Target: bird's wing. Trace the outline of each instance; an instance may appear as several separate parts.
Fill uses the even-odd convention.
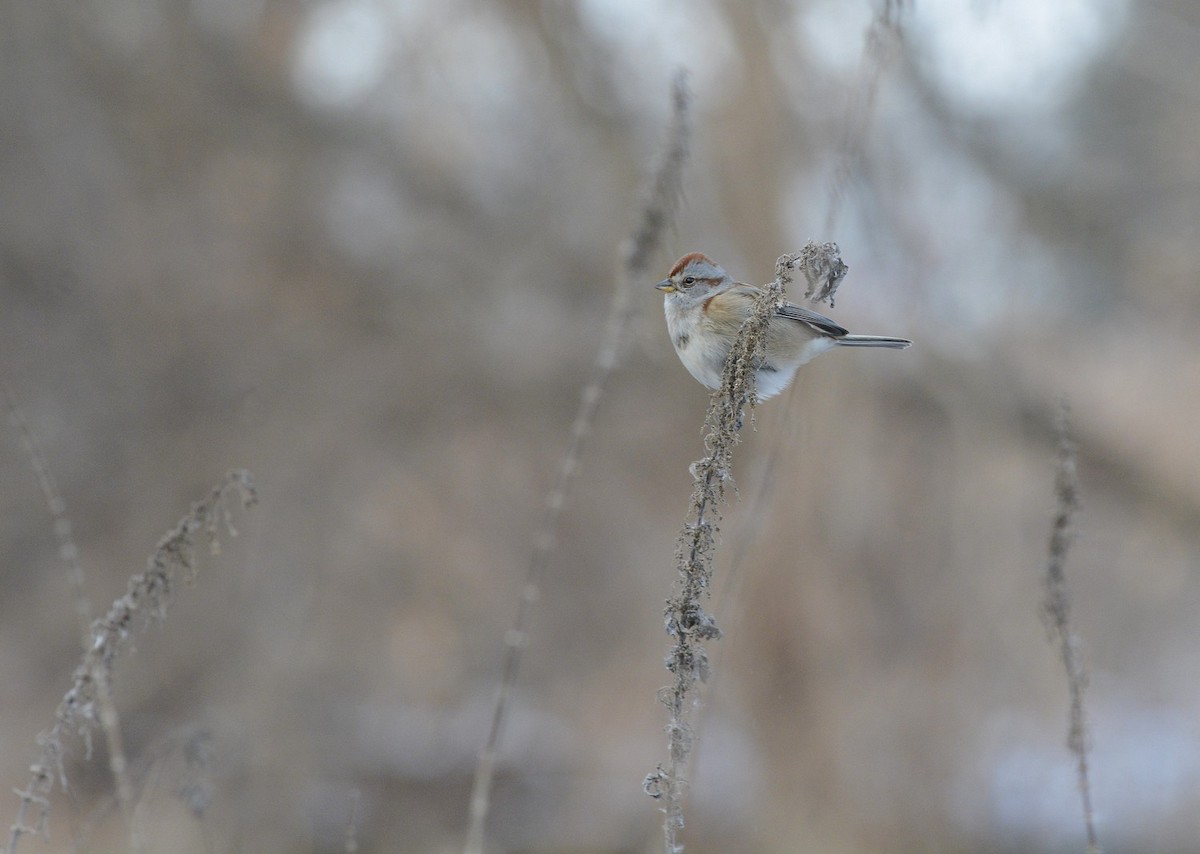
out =
[[[830,319],[820,314],[805,308],[789,303],[784,303],[777,311],[777,315],[806,324],[827,335],[834,337],[841,337],[848,334],[848,330],[840,326]]]

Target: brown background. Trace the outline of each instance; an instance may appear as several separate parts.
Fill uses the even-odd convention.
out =
[[[118,666],[115,698],[142,793],[138,827],[147,851],[340,851],[355,789],[361,850],[439,852],[461,847],[469,788],[533,536],[606,315],[621,241],[635,221],[637,192],[663,137],[672,69],[692,68],[696,127],[682,207],[655,268],[699,248],[748,281],[767,281],[776,257],[813,239],[838,241],[850,269],[832,316],[855,331],[910,336],[909,352],[840,351],[803,370],[794,393],[766,405],[734,464],[743,500],[728,507],[713,604],[727,637],[716,644],[684,841],[693,852],[1081,851],[1083,834],[1066,735],[1067,688],[1037,612],[1052,512],[1055,399],[1072,399],[1084,504],[1067,570],[1087,662],[1098,828],[1108,851],[1197,851],[1200,792],[1200,462],[1197,344],[1200,198],[1200,16],[1190,1],[1089,5],[1101,34],[1085,58],[1089,29],[1070,17],[1052,23],[1048,55],[1033,17],[973,55],[943,6],[899,9],[900,42],[863,40],[870,9],[798,2],[655,4],[343,0],[331,3],[54,0],[0,4],[0,361],[60,483],[97,610],[121,593],[163,532],[234,465],[252,470],[262,491],[260,505]],[[646,284],[632,339],[601,408],[545,583],[502,751],[489,834],[493,851],[657,851],[659,815],[639,785],[665,752],[662,617],[707,394],[678,365],[663,331],[655,274]],[[19,787],[79,655],[71,599],[44,505],[15,435],[0,451],[0,781]],[[25,839],[21,850],[128,850],[102,749],[87,763],[78,744],[66,769],[74,791],[54,798],[51,845]],[[211,784],[214,802],[197,822],[174,795],[190,774]],[[774,489],[751,536],[744,515],[780,442]],[[974,90],[1000,54],[1017,58],[992,95]],[[1023,4],[963,4],[980,27]],[[942,54],[947,38],[972,59],[956,72]],[[829,187],[841,164],[851,168],[833,205]]]

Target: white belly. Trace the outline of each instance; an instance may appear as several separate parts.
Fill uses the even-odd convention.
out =
[[[703,314],[681,312],[673,300],[668,297],[664,301],[664,310],[672,343],[683,365],[695,379],[707,388],[715,390],[720,387],[729,347],[710,335],[703,334],[706,330],[702,329]],[[756,372],[757,397],[761,401],[776,396],[790,384],[797,368],[834,346],[834,339],[824,336],[816,336],[801,345],[794,353],[767,352],[764,365]]]

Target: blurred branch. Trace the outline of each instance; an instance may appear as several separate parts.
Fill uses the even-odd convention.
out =
[[[53,523],[53,532],[58,544],[59,557],[66,570],[82,639],[85,649],[90,635],[91,605],[86,594],[84,573],[79,561],[79,551],[73,537],[72,527],[65,505],[39,443],[23,416],[8,382],[0,376],[0,400],[37,481]]]
[[[902,38],[901,17],[906,0],[885,0],[876,11],[864,34],[864,45],[858,83],[854,90],[828,191],[828,206],[825,228],[826,235],[832,233],[849,183],[860,163],[866,144],[867,131],[875,111],[875,102],[882,74],[899,51]]]
[[[355,788],[351,790],[348,797],[349,801],[349,815],[344,832],[343,847],[344,854],[355,854],[359,850],[358,837],[358,826],[360,818],[362,797],[359,789]]]
[[[83,656],[87,656],[91,639],[91,605],[86,592],[85,579],[66,506],[45,456],[33,432],[24,418],[7,381],[0,377],[0,400],[16,433],[40,488],[52,521],[53,532],[58,544],[59,557],[66,571],[78,625]],[[117,709],[111,695],[108,681],[95,672],[94,677],[99,720],[108,748],[109,766],[114,778],[119,804],[127,820],[131,819],[133,794]]]
[[[665,148],[653,182],[644,200],[637,225],[622,247],[622,262],[602,342],[593,364],[591,376],[584,387],[566,450],[560,460],[554,484],[547,497],[542,522],[535,540],[513,627],[505,634],[506,658],[488,739],[477,764],[469,809],[469,822],[465,853],[482,854],[496,758],[510,695],[517,677],[534,604],[541,594],[539,586],[556,539],[562,509],[579,468],[582,452],[601,398],[625,342],[636,304],[631,300],[633,288],[641,283],[664,230],[672,222],[681,192],[683,167],[686,161],[691,132],[690,97],[684,71],[677,74],[672,89],[673,114]]]
[[[92,624],[82,661],[75,671],[71,686],[56,709],[54,726],[38,738],[40,751],[25,789],[17,791],[20,801],[17,817],[11,828],[7,854],[15,854],[21,835],[48,834],[49,800],[56,777],[64,790],[68,787],[64,768],[65,740],[72,732],[84,740],[87,756],[91,754],[91,736],[97,724],[105,726],[102,698],[110,691],[115,666],[131,635],[150,619],[163,619],[172,597],[180,569],[189,577],[196,569],[196,536],[203,533],[213,554],[219,553],[218,531],[223,523],[230,535],[235,535],[229,503],[236,496],[245,509],[256,502],[256,491],[249,471],[234,470],[170,530],[160,541],[145,570],[129,579],[127,592],[113,603],[106,615]]]
[[[1087,677],[1080,650],[1080,643],[1070,626],[1070,600],[1064,572],[1065,561],[1074,536],[1073,517],[1079,505],[1074,443],[1070,439],[1069,407],[1065,399],[1061,401],[1056,427],[1059,443],[1055,487],[1057,506],[1049,544],[1049,555],[1045,581],[1046,593],[1043,605],[1043,614],[1051,641],[1057,644],[1066,674],[1070,697],[1068,746],[1075,759],[1088,845],[1089,854],[1099,854],[1100,850],[1096,834],[1089,775],[1087,730],[1084,700]]]

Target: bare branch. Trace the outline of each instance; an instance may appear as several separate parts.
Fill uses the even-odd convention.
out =
[[[1060,405],[1056,427],[1058,435],[1058,459],[1055,486],[1057,506],[1050,538],[1042,613],[1051,641],[1057,644],[1066,674],[1070,698],[1068,738],[1067,744],[1076,762],[1089,854],[1099,854],[1100,849],[1095,828],[1094,813],[1092,805],[1088,755],[1089,745],[1084,699],[1088,679],[1080,648],[1080,642],[1070,626],[1070,600],[1064,569],[1068,552],[1074,537],[1074,515],[1079,506],[1075,448],[1070,436],[1068,402],[1064,399]]]

